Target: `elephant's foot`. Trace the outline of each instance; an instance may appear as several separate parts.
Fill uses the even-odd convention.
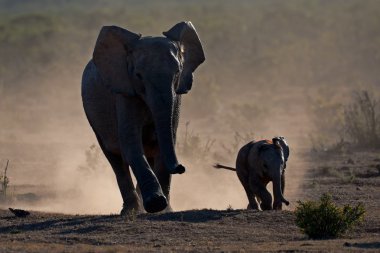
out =
[[[276,210],[282,210],[282,202],[281,201],[279,202],[274,202],[273,205],[273,209]]]
[[[289,201],[285,200],[287,199],[283,199],[281,200],[275,200],[273,204],[273,209],[276,210],[282,210],[282,203],[286,203],[284,204],[288,206],[289,205]]]
[[[143,212],[143,210],[141,206],[139,198],[136,192],[133,192],[132,196],[124,199],[123,207],[120,213],[121,217],[122,216],[133,214],[138,214]]]
[[[138,214],[142,213],[143,210],[138,206],[133,206],[135,207],[125,204],[123,204],[123,207],[120,213],[121,216],[126,216],[134,214]]]
[[[149,213],[152,213],[159,212],[167,208],[168,204],[166,197],[162,194],[160,194],[154,193],[147,197],[145,197],[143,202],[145,210]]]
[[[180,164],[178,165],[174,168],[170,170],[169,171],[170,174],[180,174],[184,173],[186,169],[185,168],[183,165]]]
[[[145,182],[145,184],[143,184],[139,183],[139,187],[141,195],[142,196],[144,209],[149,213],[153,213],[158,212],[163,210],[168,206],[168,202],[156,177],[154,176],[151,181]]]
[[[247,207],[248,210],[258,210],[258,205],[256,204],[248,204]]]
[[[273,204],[273,209],[276,210],[282,210],[282,201],[275,201]],[[290,202],[285,202],[285,206],[286,204],[288,207],[289,203]]]
[[[168,213],[173,212],[173,210],[170,204],[168,203],[167,207],[163,210],[162,209],[161,213]]]
[[[272,210],[272,205],[271,204],[263,203],[263,202],[260,204],[261,210],[265,211],[266,210]]]

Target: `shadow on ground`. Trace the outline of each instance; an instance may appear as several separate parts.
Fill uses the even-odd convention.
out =
[[[243,210],[228,210],[224,211],[216,210],[204,209],[202,210],[193,210],[177,212],[158,214],[154,215],[150,214],[143,214],[139,216],[139,217],[154,221],[178,221],[185,222],[198,223],[210,221],[219,220],[223,218],[239,215]]]

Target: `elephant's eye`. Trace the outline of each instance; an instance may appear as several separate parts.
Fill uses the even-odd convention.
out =
[[[142,81],[143,79],[142,75],[140,73],[136,73],[136,77],[140,80]]]

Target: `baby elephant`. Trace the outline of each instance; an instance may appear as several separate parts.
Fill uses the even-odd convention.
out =
[[[260,204],[262,210],[272,210],[272,197],[266,188],[267,184],[272,181],[274,194],[273,209],[278,210],[282,210],[282,202],[289,206],[289,202],[283,196],[285,184],[285,171],[286,165],[289,155],[289,148],[284,137],[276,137],[270,140],[253,141],[243,146],[239,151],[236,162],[236,169],[231,167],[226,166],[219,164],[214,165],[215,168],[221,168],[235,171],[245,190],[249,201],[248,209],[258,209],[258,204],[255,198],[256,197]]]

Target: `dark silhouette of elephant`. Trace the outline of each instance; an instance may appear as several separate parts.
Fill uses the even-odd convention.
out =
[[[85,68],[82,80],[82,96],[84,109],[89,122],[103,151],[114,171],[124,203],[121,214],[125,214],[132,210],[141,210],[139,197],[131,178],[130,166],[136,178],[143,202],[144,209],[148,212],[157,212],[165,209],[170,210],[169,197],[171,174],[182,174],[186,169],[178,162],[175,150],[176,132],[178,124],[181,95],[186,93],[192,88],[193,72],[205,59],[202,45],[195,29],[191,22],[181,22],[162,34],[166,37],[145,37],[116,26],[104,26],[98,36],[92,58]]]
[[[276,137],[271,140],[252,141],[245,145],[239,150],[236,161],[236,170],[235,168],[219,164],[214,165],[215,168],[221,168],[236,171],[237,175],[245,190],[249,201],[248,209],[258,209],[258,201],[262,210],[272,210],[272,196],[266,188],[267,185],[271,180],[273,184],[273,192],[274,198],[273,205],[273,209],[278,210],[282,210],[282,202],[289,206],[289,202],[283,197],[285,186],[285,171],[286,165],[289,155],[289,148],[284,137]]]

